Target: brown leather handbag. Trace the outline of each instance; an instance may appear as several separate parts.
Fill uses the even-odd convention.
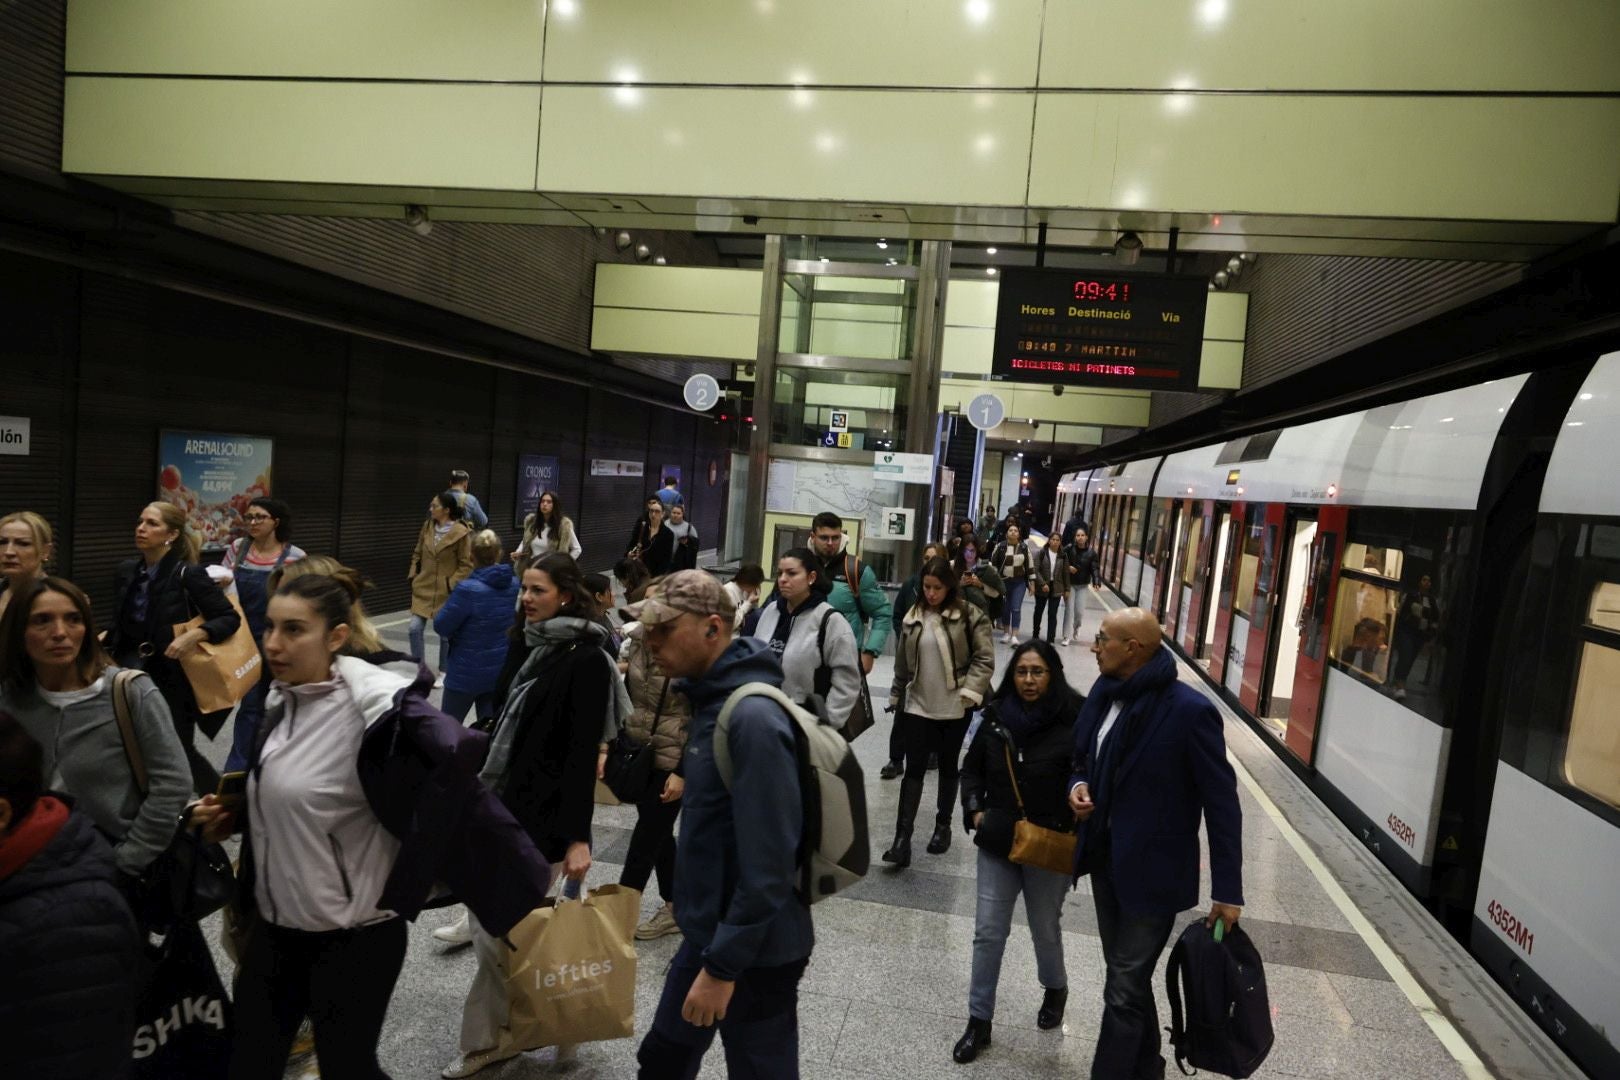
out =
[[[1065,875],[1072,874],[1077,838],[1074,833],[1060,831],[1037,825],[1028,819],[1019,788],[1010,745],[1005,745],[1007,766],[1019,812],[1019,818],[1014,825],[1013,843],[1008,858],[1014,863],[1032,866]]]

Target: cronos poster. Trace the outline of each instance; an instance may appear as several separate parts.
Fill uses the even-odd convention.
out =
[[[186,512],[205,547],[227,546],[233,537],[246,534],[241,518],[252,498],[271,494],[273,439],[239,434],[171,430],[160,433],[158,492],[160,499],[176,504]]]

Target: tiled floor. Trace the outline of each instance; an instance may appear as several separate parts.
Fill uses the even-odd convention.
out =
[[[1021,909],[1008,944],[999,991],[994,1045],[968,1068],[952,1064],[950,1048],[964,1027],[974,911],[974,849],[959,831],[950,851],[937,857],[922,853],[922,831],[910,870],[875,869],[857,888],[815,907],[817,946],[801,990],[801,1058],[806,1078],[932,1077],[960,1069],[962,1075],[1027,1078],[1087,1076],[1101,1011],[1102,960],[1090,898],[1084,880],[1065,905],[1064,926],[1071,996],[1062,1030],[1042,1032],[1034,1024],[1041,993]],[[1266,960],[1277,1039],[1260,1077],[1453,1078],[1465,1074],[1254,798],[1240,785],[1244,816],[1246,927]],[[462,999],[475,967],[469,950],[447,951],[429,935],[451,912],[427,912],[411,927],[410,949],[381,1046],[385,1067],[399,1080],[430,1078],[455,1057]],[[898,783],[879,780],[890,723],[886,717],[856,745],[866,773],[875,854],[892,834]],[[587,883],[616,882],[633,822],[633,808],[598,807],[597,860]],[[644,1031],[679,938],[671,937],[639,946],[637,1036]],[[584,1045],[567,1074],[579,1077],[633,1077],[636,1039]],[[552,1050],[529,1053],[478,1075],[494,1080],[552,1075]],[[1070,681],[1084,689],[1095,677],[1095,663],[1086,648],[1062,649]],[[873,696],[882,701],[893,662],[885,657],[872,675]],[[1228,744],[1260,744],[1249,728],[1229,719]],[[726,1075],[718,1045],[701,1076]],[[385,628],[390,643],[404,647],[404,620]],[[1094,629],[1102,610],[1095,597],[1086,624]],[[1161,1022],[1169,1022],[1160,976]],[[649,895],[644,912],[659,903]],[[1009,648],[997,645],[1003,663]]]

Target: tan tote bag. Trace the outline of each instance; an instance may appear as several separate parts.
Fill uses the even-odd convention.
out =
[[[641,903],[641,892],[624,886],[608,885],[593,889],[578,901],[547,899],[507,934],[515,950],[507,953],[506,984],[510,1011],[508,1025],[501,1033],[498,1051],[513,1053],[552,1045],[624,1038],[633,1035],[637,968],[634,933]]]
[[[241,618],[238,631],[217,645],[204,640],[178,660],[194,693],[199,711],[204,714],[232,708],[257,684],[263,673],[262,657],[237,597],[227,594],[228,599]],[[174,625],[173,630],[176,637],[203,624],[203,618],[199,615],[184,623]]]

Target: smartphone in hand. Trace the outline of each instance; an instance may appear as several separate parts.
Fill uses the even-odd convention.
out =
[[[222,775],[215,794],[218,803],[228,811],[237,811],[245,800],[248,773],[244,771],[226,773]]]

